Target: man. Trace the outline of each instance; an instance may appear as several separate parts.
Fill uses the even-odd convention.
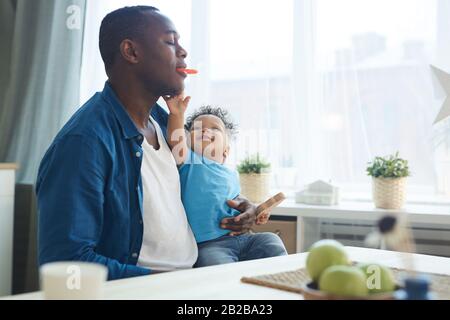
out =
[[[39,171],[36,189],[38,197],[39,219],[39,264],[55,261],[85,261],[103,264],[108,267],[110,280],[149,274],[153,272],[174,270],[192,267],[197,258],[197,249],[194,237],[187,221],[180,197],[178,174],[173,158],[167,156],[167,144],[164,138],[167,130],[167,113],[156,103],[160,97],[179,95],[184,89],[185,74],[178,72],[177,68],[185,68],[186,51],[180,46],[178,34],[172,22],[154,7],[139,6],[119,9],[107,15],[103,21],[100,32],[100,49],[108,77],[103,92],[95,94],[68,122],[59,133],[43,158]],[[240,216],[222,221],[222,227],[236,234],[246,233],[256,220],[256,208],[245,199],[240,197],[229,202],[230,206],[242,212]]]

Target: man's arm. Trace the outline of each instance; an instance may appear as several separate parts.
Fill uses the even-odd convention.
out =
[[[167,104],[170,112],[168,119],[168,143],[171,149],[176,161],[177,165],[181,165],[185,162],[188,150],[186,135],[184,127],[184,114],[190,101],[190,97],[184,97],[184,95],[180,95],[175,97],[165,98]]]
[[[108,279],[112,280],[150,274],[150,270],[133,265],[123,264],[116,260],[96,253],[97,244],[102,234],[104,214],[104,193],[106,177],[106,166],[108,162],[103,146],[99,143],[80,135],[65,137],[52,146],[43,159],[39,172],[36,190],[38,199],[39,217],[39,265],[55,261],[82,261],[102,264],[108,267]],[[119,237],[110,241],[121,241]]]

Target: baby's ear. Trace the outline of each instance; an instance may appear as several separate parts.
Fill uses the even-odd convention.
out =
[[[230,151],[230,146],[227,146],[224,150],[223,155],[223,156],[225,160],[228,156]]]

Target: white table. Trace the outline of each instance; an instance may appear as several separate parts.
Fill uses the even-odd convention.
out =
[[[18,168],[18,164],[6,163],[0,163],[0,296],[11,294],[12,280],[13,248],[14,211],[15,176],[15,172]]]
[[[387,214],[395,214],[399,212],[407,212],[410,224],[438,224],[442,226],[450,227],[450,205],[418,205],[408,204],[401,210],[387,210],[375,208],[373,203],[369,202],[341,202],[341,204],[333,206],[318,206],[301,204],[295,203],[294,199],[288,199],[279,206],[272,210],[272,216],[288,216],[297,218],[297,252],[302,252],[307,249],[308,243],[305,244],[305,239],[313,239],[318,240],[320,237],[318,219],[349,220],[374,222],[378,220],[383,216]]]
[[[243,283],[239,280],[244,276],[251,276],[295,270],[304,267],[307,253],[293,255],[217,266],[166,273],[108,282],[105,289],[105,298],[113,300],[120,299],[191,300],[199,299],[204,300],[260,300],[303,299],[302,295],[264,287]],[[353,261],[364,262],[374,261],[392,267],[403,268],[402,254],[395,252],[361,248],[346,247],[350,257]],[[450,275],[450,258],[421,255],[414,255],[415,267],[416,271],[444,274]],[[42,299],[42,292],[7,297],[7,299]]]

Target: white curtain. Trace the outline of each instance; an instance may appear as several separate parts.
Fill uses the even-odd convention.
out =
[[[102,17],[111,10],[127,5],[143,4],[156,6],[174,21],[182,37],[182,43],[189,51],[189,64],[200,70],[200,76],[188,80],[187,91],[193,96],[190,111],[205,103],[228,108],[239,125],[240,135],[234,145],[230,162],[235,163],[247,155],[258,152],[270,160],[274,169],[273,187],[278,188],[297,188],[316,179],[330,180],[342,187],[345,195],[354,196],[370,192],[370,181],[365,172],[366,164],[375,156],[382,156],[400,151],[400,155],[411,162],[410,195],[450,194],[450,125],[448,120],[436,126],[432,125],[443,98],[435,93],[429,67],[430,62],[450,71],[450,5],[448,0],[218,0],[104,1],[88,0],[85,44],[81,101],[101,89],[106,78],[98,51],[98,30]]]

